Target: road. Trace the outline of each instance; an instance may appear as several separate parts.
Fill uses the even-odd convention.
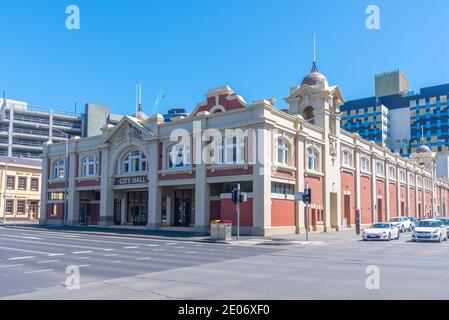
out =
[[[411,243],[409,234],[403,235],[399,241],[385,242],[365,242],[361,241],[302,243],[275,246],[261,245],[248,241],[237,244],[222,244],[158,240],[67,233],[52,231],[0,228],[0,298],[7,299],[319,299],[449,299],[449,274],[446,269],[449,264],[449,243]],[[80,274],[80,290],[70,290],[64,285],[69,275],[65,273],[68,266],[78,266]],[[366,284],[370,269],[380,274],[368,289]]]

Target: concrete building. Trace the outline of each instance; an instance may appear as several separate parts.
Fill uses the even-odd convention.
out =
[[[0,203],[0,221],[2,221],[5,213],[8,221],[15,219],[18,221],[23,220],[38,220],[39,216],[41,200],[41,189],[42,162],[39,160],[15,158],[0,156],[0,194],[1,198]]]
[[[295,192],[303,191],[307,184],[312,190],[312,202],[308,218],[310,228],[319,231],[341,230],[343,225],[353,226],[356,212],[360,210],[363,225],[397,216],[446,216],[449,203],[449,186],[446,180],[436,178],[436,154],[426,147],[419,147],[411,158],[403,158],[398,154],[340,128],[340,108],[345,102],[338,86],[330,86],[325,76],[319,73],[315,62],[311,72],[305,76],[300,85],[292,88],[285,100],[289,109],[285,111],[276,108],[276,99],[263,99],[249,103],[227,86],[210,90],[206,93],[204,102],[199,103],[190,115],[167,123],[161,115],[147,117],[141,110],[133,116],[125,116],[118,124],[104,126],[100,135],[84,138],[72,138],[69,143],[69,163],[65,165],[65,144],[49,143],[44,147],[41,224],[64,224],[64,204],[67,203],[67,225],[96,224],[103,226],[133,225],[151,229],[177,228],[194,231],[208,231],[212,219],[229,219],[236,223],[236,212],[230,196],[231,189],[239,182],[243,192],[248,193],[248,201],[241,206],[241,231],[245,234],[266,236],[280,234],[303,233],[306,226],[304,203],[294,201]],[[64,193],[66,177],[68,181],[68,197]]]
[[[408,156],[415,152],[422,144],[429,146],[432,151],[438,153],[437,171],[443,176],[448,177],[449,125],[449,109],[447,101],[449,94],[449,84],[423,88],[418,92],[409,91],[408,83],[404,74],[398,71],[375,76],[376,96],[346,102],[341,108],[342,116],[342,128],[351,132],[357,132],[364,138],[380,144],[384,144],[393,151],[399,153],[404,156]]]

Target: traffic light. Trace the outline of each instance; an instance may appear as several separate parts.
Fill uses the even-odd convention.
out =
[[[306,204],[310,204],[312,201],[312,194],[311,189],[306,189],[303,195],[303,202]]]
[[[238,193],[239,193],[237,189],[234,189],[232,192],[232,201],[235,205],[236,204],[239,202],[239,197]]]
[[[245,193],[241,193],[243,194],[240,194],[239,198],[239,202],[242,203],[246,203],[248,200],[247,194]]]

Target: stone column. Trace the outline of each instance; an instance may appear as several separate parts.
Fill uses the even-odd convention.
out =
[[[69,155],[69,163],[68,167],[69,171],[68,186],[68,206],[67,225],[72,226],[78,224],[79,206],[79,199],[78,194],[76,190],[77,166],[77,156],[76,151],[68,149],[70,150]]]
[[[47,218],[48,190],[48,172],[49,168],[48,166],[49,158],[48,158],[45,153],[46,147],[44,144],[44,153],[42,159],[42,165],[41,188],[41,200],[40,204],[39,223],[41,225],[45,225],[46,223]],[[2,204],[3,202],[3,197],[2,199]]]
[[[161,221],[161,200],[162,194],[161,189],[158,185],[158,173],[159,155],[158,140],[153,140],[155,141],[151,141],[147,144],[148,156],[149,154],[148,163],[149,172],[148,177],[149,181],[148,214],[148,220],[147,229],[154,230],[160,229]]]
[[[363,214],[361,211],[361,160],[360,151],[356,146],[355,153],[354,161],[355,163],[355,204],[356,210],[360,210],[361,215]]]
[[[111,165],[110,160],[111,157],[108,146],[99,149],[102,153],[101,160],[101,177],[100,216],[99,226],[105,227],[109,226],[113,224],[113,216],[114,192],[110,188],[110,184],[109,173]]]
[[[296,160],[297,165],[296,188],[295,192],[303,192],[305,188],[305,179],[304,181],[305,173],[305,146],[304,137],[299,133],[296,138],[297,139],[296,144],[296,155],[297,159]],[[305,204],[301,201],[296,201],[295,210],[296,208],[296,233],[300,234],[306,231],[305,226]]]
[[[389,167],[390,165],[386,159],[385,164],[385,199],[386,219],[389,220],[391,215],[390,209],[391,211],[390,204],[390,186]],[[398,183],[396,183],[396,186],[398,186]]]
[[[376,170],[377,158],[378,157],[375,156],[371,157],[371,161],[372,181],[371,180],[372,188],[372,222],[377,222],[378,219],[377,214],[377,177]]]

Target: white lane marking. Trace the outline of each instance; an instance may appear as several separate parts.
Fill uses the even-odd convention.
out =
[[[111,263],[115,264],[122,263],[122,261],[118,260],[116,261],[112,261]]]
[[[23,272],[26,274],[34,274],[38,273],[51,272],[55,270],[53,269],[48,269],[44,270],[39,270],[33,271]]]
[[[23,257],[18,257],[10,258],[7,260],[11,261],[14,260],[18,260],[33,259],[37,257],[34,256],[27,256]]]
[[[76,267],[81,268],[88,267],[91,265],[87,264],[85,265],[79,265]]]
[[[203,245],[195,245],[195,247],[203,247]]]
[[[194,251],[188,251],[190,252],[186,252],[186,254],[195,254],[198,252]]]
[[[61,256],[67,255],[64,253],[57,253],[55,254],[51,254],[47,255],[50,257]]]
[[[138,246],[131,246],[127,247],[124,247],[124,249],[137,249],[140,247]]]
[[[179,247],[175,247],[175,249],[184,249],[186,247],[181,247],[183,246]]]
[[[166,243],[167,246],[177,245],[179,243]]]
[[[146,246],[150,247],[157,247],[160,245],[153,244],[151,244]]]
[[[46,261],[41,261],[35,263],[37,264],[48,264],[53,263],[60,262],[60,260],[50,260]]]
[[[153,251],[164,251],[166,249],[156,249]]]
[[[42,240],[44,239],[30,236],[20,236],[16,235],[2,234],[3,237],[8,237],[24,239],[37,240]]]
[[[4,238],[0,237],[0,239],[4,240],[5,241],[12,241],[29,243],[49,246],[51,245],[54,246],[58,246],[76,248],[82,248],[98,250],[105,250],[105,248],[95,247],[90,247],[79,245],[71,245],[58,243],[50,242],[45,242],[33,241],[17,239]]]
[[[0,266],[0,268],[5,268],[16,267],[23,266],[23,264],[16,264],[12,265],[6,265]]]
[[[7,247],[0,247],[0,249],[7,250],[23,252],[39,254],[47,255],[49,256],[53,254],[51,253],[44,252],[29,250],[19,249]]]
[[[108,254],[104,255],[104,257],[110,257],[117,256],[120,254]]]
[[[152,258],[147,257],[145,258],[139,258],[135,259],[138,261],[149,260]]]
[[[111,251],[115,251],[115,249],[105,249],[102,251],[107,251],[107,252]]]
[[[85,254],[91,253],[94,251],[81,251],[77,252],[73,252],[74,255]]]
[[[76,260],[80,260],[91,259],[91,257],[80,257],[76,258]]]
[[[216,249],[210,249],[210,251],[216,251]]]

